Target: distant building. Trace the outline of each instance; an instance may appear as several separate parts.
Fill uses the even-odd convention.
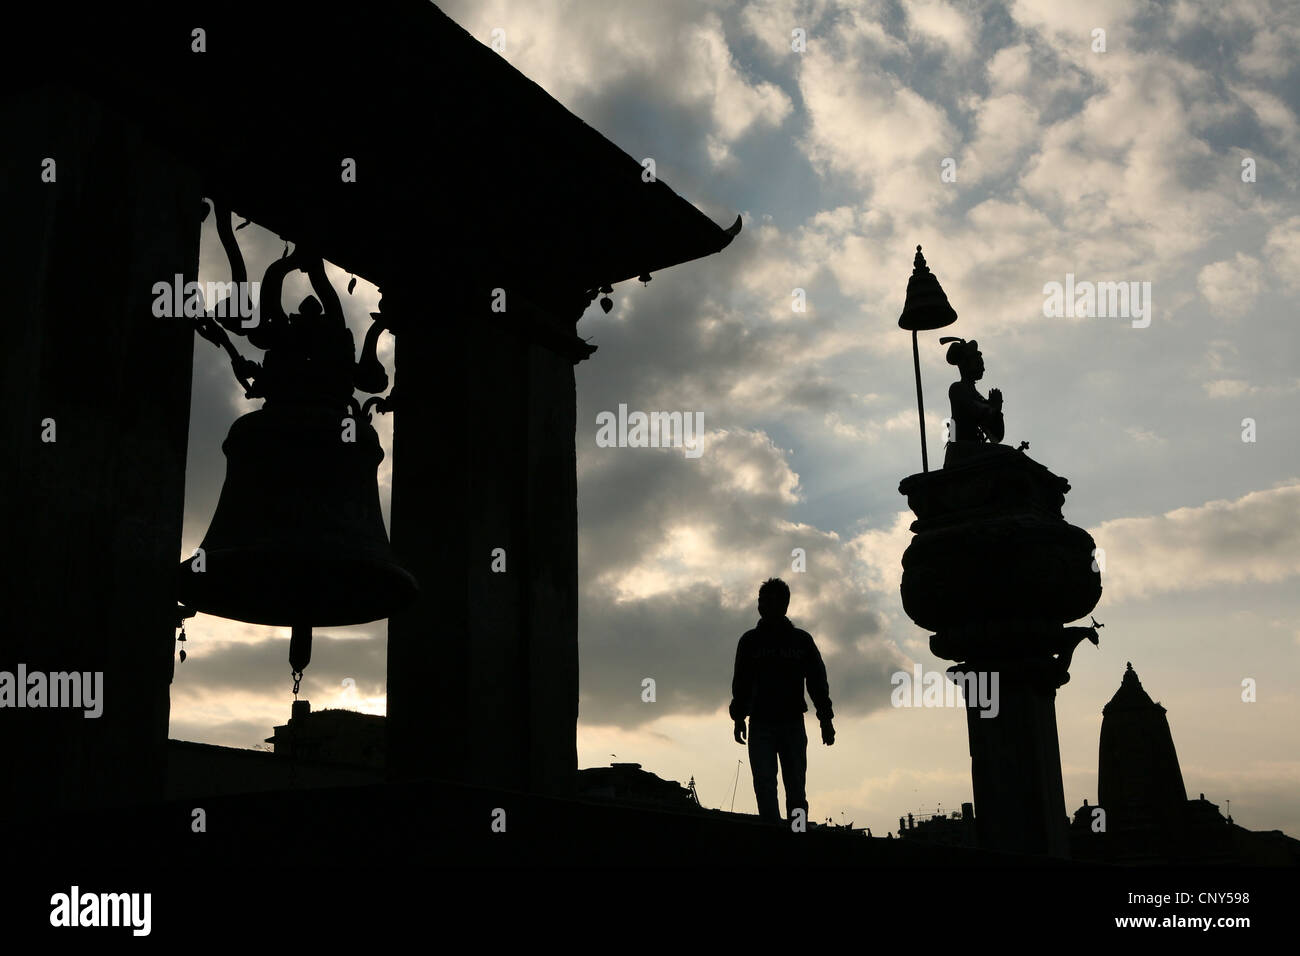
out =
[[[309,700],[293,701],[290,721],[285,725],[277,726],[273,735],[265,740],[272,745],[276,754],[308,761],[341,764],[382,770],[386,762],[386,718],[382,716],[341,709],[328,709],[312,713]]]
[[[1148,696],[1130,662],[1117,692],[1103,709],[1098,768],[1098,806],[1090,806],[1087,801],[1076,811],[1070,825],[1072,857],[1087,861],[1141,865],[1182,864],[1300,864],[1300,842],[1277,831],[1253,832],[1236,825],[1202,794],[1195,800],[1188,800],[1165,708]]]
[[[273,751],[228,747],[169,739],[166,798],[263,792],[316,787],[353,786],[384,782],[386,717],[336,709],[312,712],[308,700],[294,701],[289,723],[277,727],[266,742],[273,745]]]
[[[586,768],[578,771],[577,796],[590,799],[601,799],[627,804],[696,811],[701,809],[692,790],[676,781],[666,780],[641,768],[640,763],[613,763],[608,767]]]
[[[937,813],[918,820],[909,812],[905,818],[900,817],[898,835],[902,838],[934,845],[976,847],[977,843],[973,803],[966,802],[961,805],[961,810],[947,815]]]

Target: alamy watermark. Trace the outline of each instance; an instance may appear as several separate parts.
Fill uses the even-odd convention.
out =
[[[1131,318],[1133,328],[1145,328],[1150,325],[1152,309],[1152,284],[1148,281],[1106,282],[1076,281],[1073,273],[1066,273],[1064,284],[1054,281],[1046,283],[1043,288],[1044,301],[1043,312],[1044,317],[1079,317],[1083,318],[1102,317]]]
[[[75,708],[85,710],[84,717],[90,719],[98,718],[102,715],[103,703],[102,690],[103,672],[29,672],[25,664],[19,663],[16,672],[0,671],[0,708]]]
[[[56,927],[131,927],[134,936],[148,936],[151,931],[151,893],[82,893],[78,885],[72,885],[69,893],[56,893],[51,896],[50,925]]]
[[[703,412],[628,412],[627,404],[619,404],[617,415],[610,411],[599,412],[596,417],[597,430],[596,443],[598,447],[681,447],[686,458],[699,458],[703,452],[702,439],[704,431]]]
[[[196,318],[207,314],[207,302],[213,302],[213,314],[217,317],[241,319],[241,328],[255,328],[260,321],[257,304],[259,300],[260,281],[234,282],[209,282],[205,285],[195,281],[185,282],[181,274],[175,274],[171,283],[160,281],[154,284],[151,291],[155,297],[152,308],[153,315],[158,318]]]
[[[924,672],[920,663],[915,663],[912,673],[897,671],[891,677],[892,686],[891,703],[893,707],[974,707],[980,709],[980,718],[995,718],[1000,711],[999,694],[999,671],[944,672],[934,671]]]

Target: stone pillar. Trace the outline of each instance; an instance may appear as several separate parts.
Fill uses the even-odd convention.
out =
[[[509,297],[505,314],[490,311],[491,289],[433,309],[386,283],[383,290],[385,314],[397,317],[391,540],[399,561],[415,575],[421,590],[416,602],[388,620],[388,767],[393,780],[430,777],[550,793],[571,793],[576,772],[577,666],[577,538],[574,363],[576,338],[547,335],[547,319],[516,294]]]
[[[1042,662],[1023,660],[978,664],[969,662],[954,669],[977,674],[986,687],[993,673],[997,673],[997,716],[981,716],[993,711],[967,700],[967,720],[975,807],[979,808],[974,825],[979,846],[1059,857],[1069,856],[1068,833],[1054,704],[1057,690],[1054,677]]]
[[[154,282],[197,277],[202,192],[194,175],[146,141],[141,131],[88,97],[65,90],[45,88],[8,99],[1,114],[8,134],[0,179],[5,213],[6,344],[3,350],[3,500],[6,562],[0,642],[0,671],[102,672],[102,716],[94,720],[73,709],[0,709],[0,743],[8,769],[0,778],[0,815],[18,817],[47,809],[139,803],[162,796],[175,623],[175,568],[180,554],[193,335],[185,319],[155,318],[152,312]],[[54,160],[55,182],[42,182],[42,162]],[[55,442],[42,442],[42,422],[52,419]]]
[[[1093,629],[1063,626],[1091,612],[1101,595],[1100,577],[1093,565],[1093,541],[1086,531],[1068,524],[1060,513],[1069,484],[1023,453],[998,445],[950,447],[942,470],[910,476],[899,485],[916,515],[913,539],[903,557],[902,599],[906,613],[920,626],[933,631],[929,647],[940,658],[960,662],[948,672],[979,675],[965,686],[997,687],[994,702],[966,699],[977,834],[982,847],[1043,855],[1068,856],[1068,834],[1054,705],[1056,690],[1067,681],[1073,650],[1082,639],[1097,640]]]

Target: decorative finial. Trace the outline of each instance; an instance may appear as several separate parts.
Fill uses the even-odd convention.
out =
[[[1131,662],[1127,662],[1127,670],[1132,672],[1133,668]]]
[[[914,258],[914,274],[924,273],[929,271],[924,257],[922,253],[922,247],[918,243],[916,254]]]

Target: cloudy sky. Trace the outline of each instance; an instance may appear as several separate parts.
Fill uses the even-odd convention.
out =
[[[1095,800],[1099,713],[1131,660],[1150,694],[1166,706],[1190,797],[1203,792],[1247,827],[1300,833],[1300,527],[1300,382],[1294,297],[1300,292],[1300,206],[1294,172],[1300,143],[1300,9],[1284,2],[803,2],[448,0],[440,6],[484,44],[504,29],[503,57],[636,159],[654,158],[658,176],[722,225],[742,214],[744,230],[724,253],[616,288],[610,315],[593,306],[577,327],[600,351],[577,368],[582,690],[578,746],[581,767],[628,759],[682,783],[693,776],[706,803],[754,812],[748,765],[725,716],[736,639],[755,622],[756,584],[774,574],[792,584],[791,618],[814,635],[827,663],[839,737],[833,749],[809,742],[810,813],[885,831],[904,813],[954,809],[971,795],[964,715],[959,709],[891,708],[892,672],[942,668],[897,597],[911,514],[896,485],[921,467],[909,338],[896,324],[918,242],[961,318],[948,332],[981,341],[989,385],[1005,392],[1006,438],[1072,482],[1064,513],[1106,549],[1100,649],[1082,645],[1057,703],[1067,809]],[[288,716],[287,634],[200,616],[173,686],[172,737],[254,747]],[[197,340],[185,549],[196,546],[210,518],[224,468],[218,444],[233,417],[249,409],[212,346]],[[314,705],[384,711],[383,624],[321,633],[304,688]],[[705,452],[596,447],[596,415],[624,403],[632,409],[703,412]],[[1044,316],[1045,284],[1074,280],[1151,283],[1151,318]],[[933,332],[921,340],[931,458],[941,456],[949,368]],[[281,252],[281,241],[253,226],[240,232],[254,275]],[[345,304],[359,333],[378,296],[363,279]],[[201,278],[222,278],[223,258],[208,219]],[[641,678],[657,680],[657,702],[641,701]],[[807,571],[791,570],[791,549],[806,549]],[[1257,701],[1241,701],[1245,679],[1257,681]]]

